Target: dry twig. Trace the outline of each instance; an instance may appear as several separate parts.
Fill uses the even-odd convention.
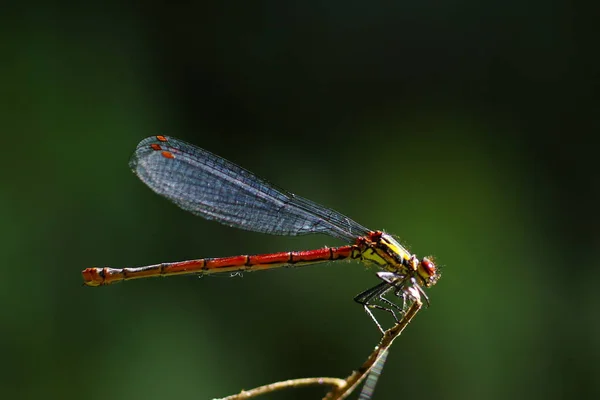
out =
[[[385,332],[380,342],[369,356],[365,362],[358,370],[354,371],[345,379],[322,377],[293,379],[274,383],[249,390],[244,390],[237,394],[226,397],[218,400],[236,400],[249,399],[264,394],[284,389],[296,388],[308,386],[315,386],[328,385],[334,388],[325,396],[323,400],[342,400],[348,397],[367,376],[373,367],[377,362],[389,349],[395,339],[399,336],[421,308],[422,304],[417,295],[411,305],[407,310],[403,318],[395,325]]]

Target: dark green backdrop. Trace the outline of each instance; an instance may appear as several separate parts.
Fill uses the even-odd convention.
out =
[[[142,137],[166,133],[205,147],[293,191],[343,212],[366,226],[396,234],[418,255],[434,254],[444,271],[441,281],[428,292],[432,301],[394,345],[376,392],[375,399],[526,399],[593,398],[599,394],[600,333],[597,254],[598,244],[597,104],[593,103],[597,45],[591,10],[576,9],[570,2],[508,1],[485,2],[319,1],[200,2],[196,5],[130,5],[97,2],[75,8],[58,3],[26,2],[2,8],[0,29],[2,45],[0,112],[2,140],[0,203],[1,249],[0,388],[4,398],[107,399],[209,399],[278,380],[311,376],[344,376],[359,366],[378,340],[378,332],[352,296],[377,282],[372,269],[353,263],[251,274],[236,279],[184,277],[133,282],[102,288],[82,287],[81,270],[91,266],[133,266],[194,258],[322,247],[342,244],[328,237],[282,238],[235,230],[191,216],[151,192],[127,168],[128,157]],[[321,389],[280,393],[280,399],[320,398]]]

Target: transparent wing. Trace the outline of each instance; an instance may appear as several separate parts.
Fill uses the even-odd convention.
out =
[[[214,154],[175,138],[163,136],[153,136],[140,141],[130,161],[130,167],[137,176],[155,192],[169,199],[183,209],[210,220],[215,220],[229,226],[264,233],[282,235],[300,235],[314,233],[322,233],[348,241],[353,241],[356,237],[365,235],[370,231],[344,215],[281,189],[260,178],[248,171]]]
[[[379,377],[380,376],[388,354],[388,349],[385,349],[376,361],[372,368],[367,377],[364,385],[359,396],[359,400],[369,400],[372,398],[375,388],[377,382]]]

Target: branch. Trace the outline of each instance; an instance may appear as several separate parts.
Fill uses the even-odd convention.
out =
[[[365,362],[358,370],[354,371],[345,379],[321,377],[293,379],[274,383],[262,386],[249,390],[242,390],[240,393],[215,400],[237,400],[248,399],[280,390],[300,387],[328,385],[334,387],[322,400],[341,400],[346,399],[367,376],[374,366],[385,354],[389,349],[395,339],[400,336],[403,331],[408,325],[422,307],[422,303],[416,295],[415,299],[401,320],[395,325],[385,332],[380,342],[369,356]]]
[[[352,372],[345,380],[345,384],[343,387],[337,386],[326,395],[323,400],[341,400],[347,398],[367,376],[373,367],[379,360],[389,349],[395,339],[400,336],[403,331],[413,319],[422,306],[422,302],[417,298],[409,308],[403,318],[394,326],[385,332],[379,344],[370,355],[362,366],[357,370]]]
[[[219,399],[214,400],[234,400],[249,399],[264,394],[273,392],[284,389],[304,387],[306,386],[327,385],[338,387],[345,386],[346,382],[342,379],[325,377],[317,377],[313,378],[307,378],[293,379],[274,383],[262,386],[249,390],[243,390],[239,393]]]

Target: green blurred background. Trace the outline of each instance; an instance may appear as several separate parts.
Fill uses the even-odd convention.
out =
[[[0,18],[2,47],[0,112],[4,143],[0,205],[2,259],[0,338],[2,359],[0,385],[4,398],[109,399],[210,399],[279,380],[311,376],[344,376],[361,364],[380,336],[353,296],[378,282],[372,269],[353,263],[251,274],[236,279],[183,277],[132,282],[101,288],[82,287],[81,270],[91,266],[133,266],[195,258],[312,248],[343,244],[329,237],[274,237],[232,229],[188,214],[151,192],[128,170],[127,161],[139,140],[150,135],[169,134],[211,150],[292,191],[343,212],[365,226],[396,234],[418,255],[434,254],[444,276],[430,292],[431,308],[423,310],[392,349],[375,395],[375,399],[524,399],[599,398],[600,344],[597,249],[598,245],[597,103],[593,102],[598,80],[597,42],[591,10],[580,10],[567,1],[409,2],[347,1],[237,1],[174,5],[156,3],[136,6],[110,2],[79,5],[27,2],[5,7]],[[288,391],[269,398],[294,399],[320,398],[323,389]]]

